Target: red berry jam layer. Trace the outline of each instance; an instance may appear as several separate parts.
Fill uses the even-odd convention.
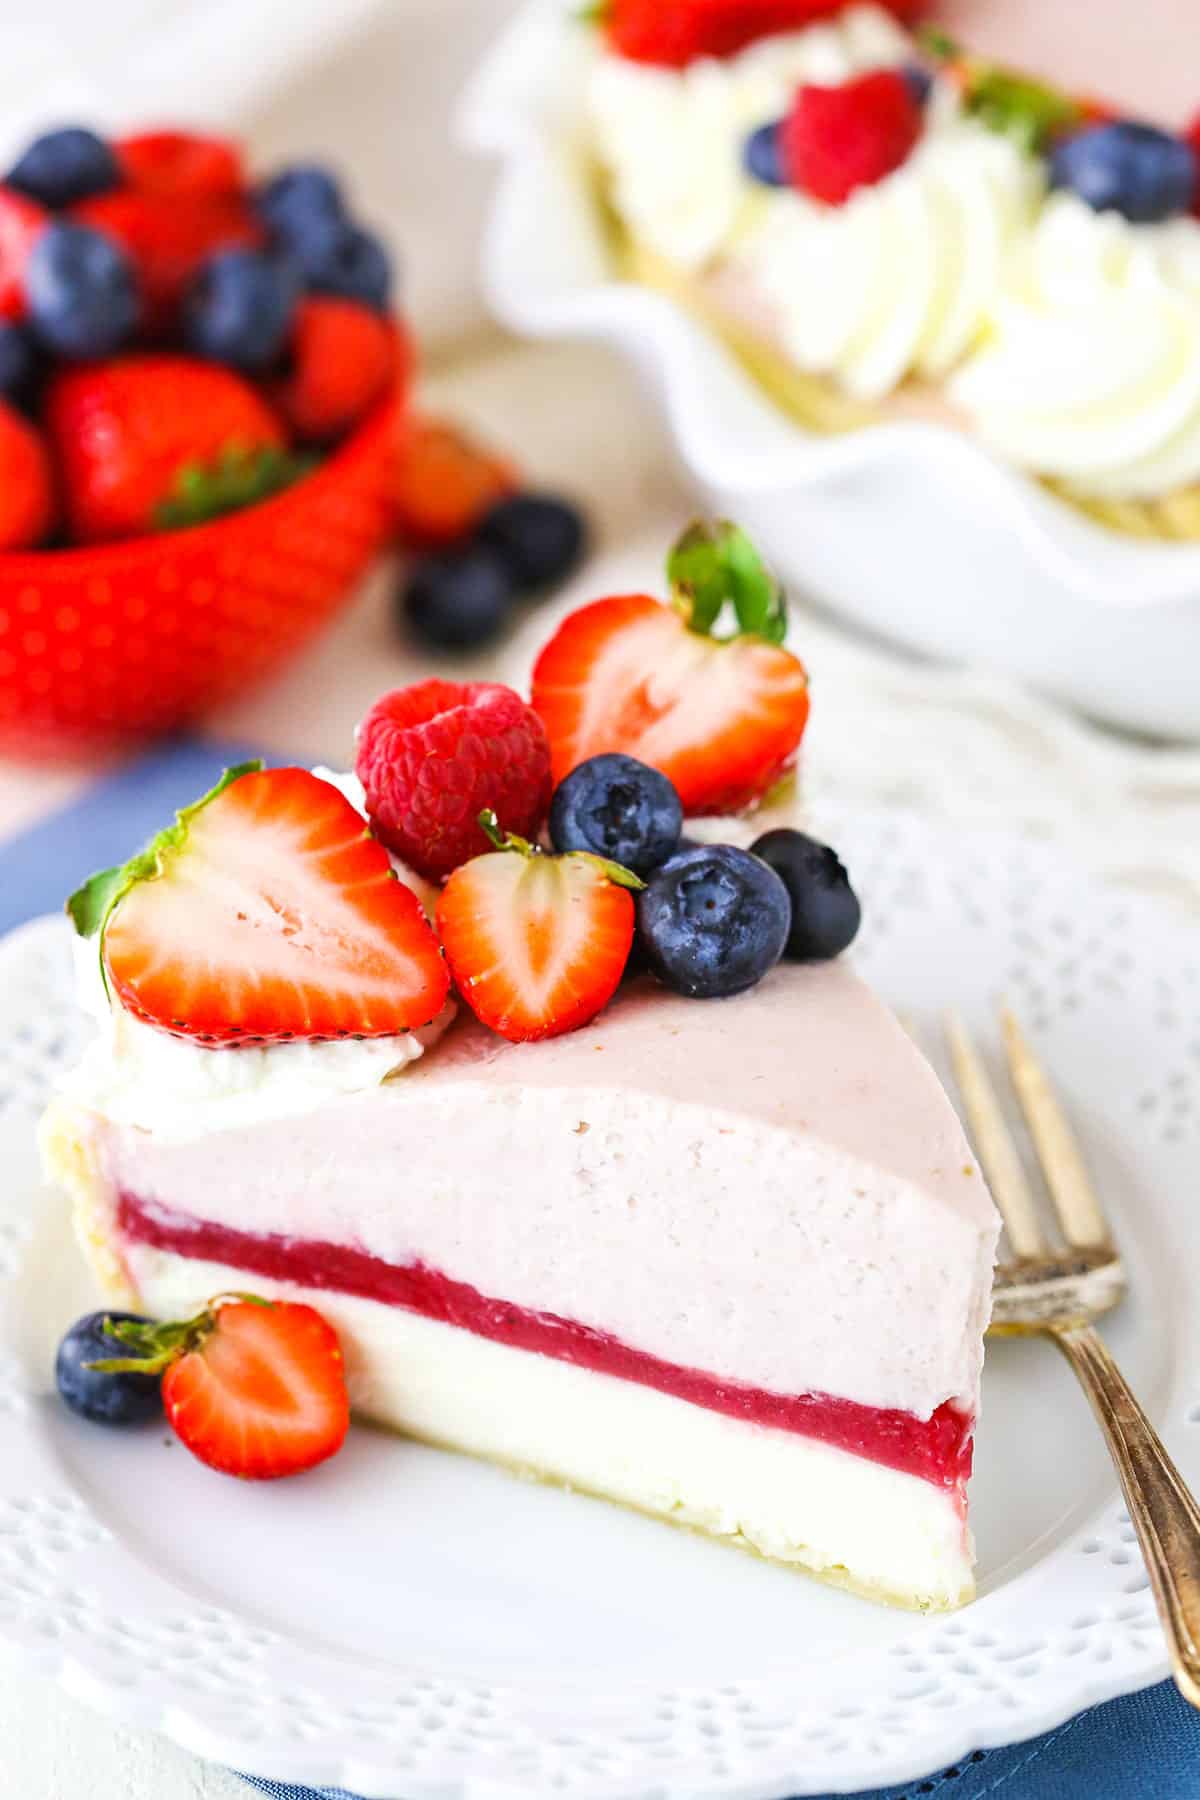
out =
[[[593,1371],[640,1383],[674,1397],[757,1425],[796,1433],[960,1492],[971,1469],[973,1419],[951,1403],[943,1403],[927,1421],[900,1410],[876,1408],[819,1393],[786,1396],[729,1381],[659,1359],[590,1326],[496,1300],[419,1263],[398,1266],[348,1245],[245,1232],[177,1213],[122,1192],[119,1203],[118,1225],[127,1240],[193,1259],[217,1261],[250,1273],[316,1290],[328,1290],[404,1308],[514,1348],[548,1355]]]

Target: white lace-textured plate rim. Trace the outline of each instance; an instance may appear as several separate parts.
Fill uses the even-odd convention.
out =
[[[413,1643],[401,1658],[361,1654],[270,1627],[243,1599],[244,1570],[227,1566],[223,1591],[188,1583],[100,1501],[91,1466],[63,1453],[64,1413],[50,1394],[47,1350],[63,1319],[46,1320],[53,1271],[74,1261],[63,1220],[37,1180],[31,1133],[37,1109],[82,1031],[71,997],[63,920],[39,920],[0,943],[0,1246],[0,1644],[115,1720],[153,1728],[207,1758],[278,1777],[410,1800],[520,1800],[557,1793],[599,1800],[766,1800],[907,1781],[970,1752],[1049,1730],[1086,1706],[1156,1681],[1166,1657],[1133,1538],[1108,1473],[997,1561],[987,1539],[1030,1495],[1007,1383],[1019,1364],[989,1370],[984,1412],[1014,1451],[977,1474],[989,1498],[980,1599],[959,1615],[929,1621],[883,1610],[712,1547],[712,1581],[764,1579],[773,1606],[784,1593],[796,1653],[755,1667],[752,1635],[738,1669],[702,1683],[675,1670],[593,1679],[564,1668],[561,1647],[590,1629],[568,1599],[546,1617],[539,1661],[504,1667],[474,1654],[484,1625],[472,1614],[470,1651]],[[1187,1478],[1200,1483],[1200,1321],[1185,1292],[1200,1274],[1200,1215],[1172,1207],[1200,1158],[1200,970],[1195,944],[1156,903],[1090,883],[1018,838],[958,835],[900,814],[831,823],[867,900],[860,964],[892,1002],[928,1022],[953,1001],[987,1040],[996,995],[1009,993],[1088,1122],[1113,1140],[1133,1193],[1109,1191],[1138,1280],[1151,1268],[1149,1341],[1156,1373],[1130,1366]],[[495,1477],[518,1508],[529,1491],[569,1510],[553,1516],[618,1583],[625,1551],[620,1522],[653,1533],[652,1559],[693,1541],[618,1512]],[[1052,1420],[1054,1461],[1069,1471],[1099,1451],[1080,1396],[1074,1408],[1059,1395]],[[196,1511],[171,1527],[181,1534],[221,1532],[223,1508],[248,1491],[199,1471]],[[851,1655],[824,1638],[845,1620],[871,1640]],[[439,1518],[411,1517],[407,1527],[427,1556]],[[486,1605],[467,1569],[448,1606]],[[401,1566],[407,1542],[392,1523],[399,1500],[378,1492]],[[444,1457],[465,1484],[487,1478],[473,1463]],[[323,1554],[351,1555],[329,1516]],[[653,1559],[650,1588],[634,1604],[653,1610]]]
[[[614,279],[599,240],[593,200],[561,145],[572,124],[563,95],[574,74],[571,35],[579,30],[575,0],[529,0],[495,45],[462,99],[458,119],[460,134],[472,148],[501,159],[502,169],[485,236],[483,274],[488,300],[501,320],[518,331],[553,338],[591,337],[612,343],[655,372],[674,440],[696,479],[715,492],[750,494],[789,491],[901,462],[925,466],[928,492],[939,494],[941,507],[994,527],[998,519],[1053,578],[1098,603],[1127,607],[1194,599],[1200,590],[1200,545],[1127,538],[1090,520],[964,434],[933,424],[901,419],[831,436],[807,432],[772,404],[715,338],[663,295]]]

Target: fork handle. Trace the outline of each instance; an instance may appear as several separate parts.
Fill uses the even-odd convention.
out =
[[[1107,1441],[1137,1538],[1141,1547],[1165,1635],[1175,1683],[1188,1703],[1200,1709],[1200,1509],[1103,1341],[1092,1326],[1084,1325],[1048,1329],[1082,1383]]]

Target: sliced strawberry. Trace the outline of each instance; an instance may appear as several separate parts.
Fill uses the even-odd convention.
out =
[[[50,215],[36,202],[8,187],[0,185],[0,318],[19,320],[25,317],[27,308],[24,283],[26,266],[34,243],[48,222]]]
[[[419,548],[447,545],[468,537],[493,503],[518,490],[519,474],[511,460],[479,445],[461,430],[445,422],[425,417],[414,419],[406,436],[398,471],[397,498],[399,531],[406,542]]]
[[[570,614],[538,657],[533,673],[532,704],[547,730],[556,784],[583,760],[605,752],[624,752],[661,770],[674,783],[686,813],[736,810],[761,796],[792,765],[809,712],[808,680],[803,664],[780,644],[785,624],[782,597],[743,534],[732,526],[695,528],[679,541],[670,563],[676,602],[672,607],[641,593],[601,599]],[[727,599],[733,604],[743,630],[724,641],[710,635]]]
[[[100,931],[106,979],[121,1005],[135,1016],[175,1036],[225,1046],[400,1034],[431,1020],[445,1004],[450,978],[416,896],[395,878],[385,848],[367,834],[361,814],[331,785],[301,768],[236,768],[127,865],[93,877],[67,904],[82,935]]]
[[[633,938],[635,911],[629,887],[641,888],[639,879],[617,865],[581,852],[551,857],[519,838],[500,834],[494,814],[483,813],[479,823],[498,848],[456,868],[444,887],[437,909],[437,925],[459,994],[482,1022],[512,1042],[530,1041],[560,1035],[588,1023],[611,998],[626,966]]]
[[[241,148],[234,142],[223,138],[172,130],[162,130],[131,135],[118,140],[114,147],[127,185],[141,191],[186,196],[236,196],[244,193],[247,185]]]
[[[243,458],[283,448],[284,431],[254,388],[230,370],[179,355],[126,355],[115,361],[63,370],[50,382],[45,409],[46,426],[60,466],[65,507],[73,537],[84,542],[141,535],[171,521],[162,517],[163,509],[185,497],[187,473],[212,470],[233,453]]]
[[[102,1370],[162,1374],[162,1397],[167,1419],[183,1444],[208,1467],[244,1479],[273,1479],[301,1473],[328,1459],[340,1449],[349,1427],[349,1406],[341,1348],[333,1328],[309,1305],[234,1295],[218,1297],[199,1316],[181,1323],[152,1324],[132,1319],[112,1322],[110,1331],[129,1351],[94,1365]]]
[[[146,329],[153,335],[171,331],[184,290],[203,262],[218,249],[234,246],[256,247],[264,241],[265,231],[244,200],[227,196],[195,195],[182,199],[175,193],[125,189],[80,202],[71,209],[73,216],[116,239],[127,250],[137,273]]]

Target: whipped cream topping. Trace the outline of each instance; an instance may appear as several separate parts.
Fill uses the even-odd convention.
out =
[[[263,1047],[210,1048],[178,1039],[135,1018],[109,996],[101,970],[98,937],[73,939],[78,1000],[99,1028],[78,1066],[61,1080],[58,1091],[117,1122],[143,1129],[163,1141],[186,1141],[210,1132],[305,1114],[326,1099],[372,1088],[402,1072],[438,1040],[456,1014],[452,1001],[430,1023],[412,1032],[370,1039],[288,1043]],[[333,784],[365,816],[363,791],[355,776],[317,768],[312,772]],[[395,872],[430,912],[437,890],[393,857]]]
[[[1096,213],[1070,194],[1052,195],[1014,263],[994,308],[988,340],[953,380],[951,392],[983,439],[1010,461],[1090,495],[1133,499],[1158,496],[1200,480],[1200,223],[1185,217],[1159,225],[1133,225],[1115,213]]]
[[[909,376],[940,379],[971,349],[996,290],[1009,249],[1032,215],[1041,191],[1036,167],[1010,141],[965,118],[940,94],[921,141],[903,166],[878,184],[859,189],[843,207],[827,207],[793,191],[775,190],[734,259],[745,281],[768,302],[781,345],[801,369],[832,376],[851,395],[866,402],[882,399]]]
[[[911,41],[888,13],[872,6],[851,6],[835,20],[760,41],[730,59],[701,59],[678,71],[645,66],[601,50],[593,63],[586,100],[592,139],[612,182],[612,200],[628,226],[648,247],[685,270],[701,269],[753,220],[768,191],[744,174],[741,148],[751,131],[783,114],[801,82],[838,83],[870,68],[894,65],[912,51]]]

